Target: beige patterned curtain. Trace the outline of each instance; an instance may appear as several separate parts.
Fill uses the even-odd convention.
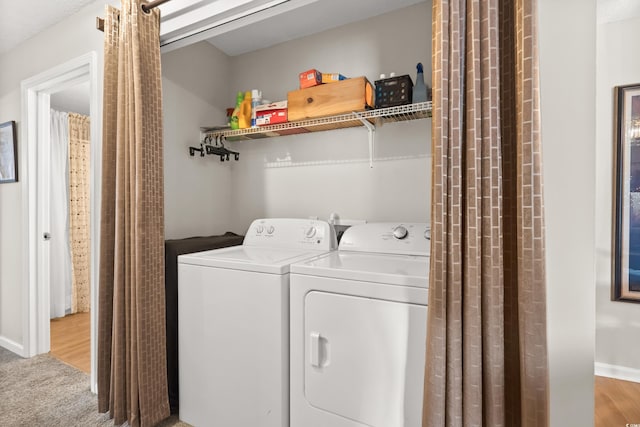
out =
[[[127,421],[132,426],[152,426],[169,416],[166,362],[164,272],[163,158],[162,100],[159,37],[160,16],[158,8],[147,14],[140,9],[140,0],[122,0],[122,11],[107,6],[105,20],[102,190],[98,352],[98,403],[100,412],[110,411],[116,425]]]
[[[432,240],[427,354],[423,426],[520,426],[543,427],[548,425],[548,379],[546,333],[544,234],[539,106],[536,0],[434,0],[433,79],[433,151]]]
[[[74,113],[69,113],[68,117],[69,129],[69,214],[72,269],[72,313],[90,311],[90,221],[90,177],[89,173],[90,161],[90,122],[89,117]]]

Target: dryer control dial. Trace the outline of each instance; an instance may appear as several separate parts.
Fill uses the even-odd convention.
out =
[[[408,233],[408,230],[403,226],[398,226],[394,228],[393,233],[394,238],[401,240],[407,237]]]
[[[267,233],[269,234],[273,234],[275,230],[274,226],[269,226],[267,229]]]
[[[264,227],[261,225],[260,225],[256,227],[256,230],[257,234],[260,234],[264,232]]]
[[[315,227],[311,226],[305,232],[305,236],[308,238],[313,238],[316,234],[317,231]]]
[[[424,233],[424,238],[428,240],[430,240],[431,236],[431,234],[430,229],[426,229]]]

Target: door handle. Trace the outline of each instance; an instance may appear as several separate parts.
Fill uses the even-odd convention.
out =
[[[330,345],[326,336],[322,336],[319,332],[310,332],[310,344],[309,348],[310,352],[310,363],[313,367],[322,369],[327,368],[330,364]]]
[[[310,337],[310,362],[312,366],[316,367],[320,367],[320,334],[317,332],[311,332]]]
[[[43,233],[43,238],[46,242],[47,241],[51,239],[51,234],[47,232]]]

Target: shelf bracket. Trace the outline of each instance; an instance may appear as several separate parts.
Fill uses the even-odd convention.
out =
[[[369,164],[370,168],[373,168],[373,160],[375,156],[375,133],[376,127],[366,119],[362,115],[357,112],[353,112],[354,116],[359,119],[362,123],[367,129],[368,133],[369,151]]]

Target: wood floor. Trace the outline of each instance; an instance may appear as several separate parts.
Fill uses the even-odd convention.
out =
[[[51,347],[50,354],[58,359],[87,373],[90,373],[90,313],[77,313],[60,318],[51,320],[50,325]]]
[[[623,427],[629,425],[640,424],[640,383],[631,382],[595,376],[595,427]]]
[[[629,424],[640,424],[640,383],[631,382],[602,377],[595,377],[595,427],[623,427]],[[80,313],[60,318],[51,320],[51,355],[87,373],[90,373],[90,313]]]

